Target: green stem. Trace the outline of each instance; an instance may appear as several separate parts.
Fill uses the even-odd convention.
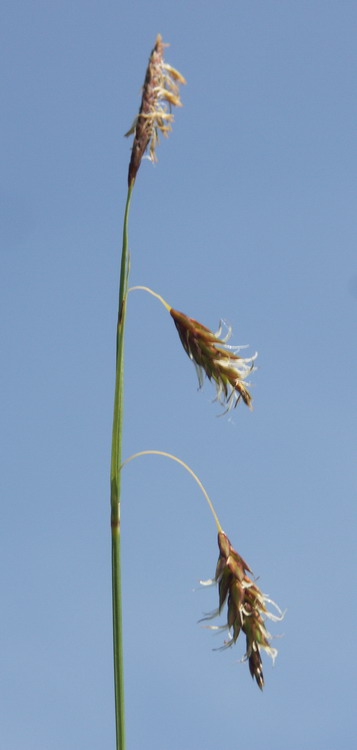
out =
[[[128,218],[132,191],[134,183],[129,186],[124,216],[123,241],[121,263],[118,312],[116,347],[116,374],[113,421],[111,465],[111,524],[112,546],[112,590],[113,624],[114,668],[116,730],[116,750],[125,750],[124,692],[123,663],[121,587],[120,544],[120,473],[122,442],[123,414],[124,348],[124,335],[126,308],[126,301],[129,267],[128,234]]]

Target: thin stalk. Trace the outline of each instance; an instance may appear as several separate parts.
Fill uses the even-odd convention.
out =
[[[146,291],[155,297],[158,298],[168,311],[171,311],[171,307],[161,295],[155,292],[150,288],[146,286],[140,285],[135,285],[137,286],[130,287],[127,292],[130,292],[136,290],[142,290]]]
[[[123,237],[120,277],[118,313],[116,344],[116,376],[113,421],[111,465],[111,526],[112,548],[112,595],[113,617],[113,646],[115,697],[116,736],[116,750],[125,750],[124,692],[123,661],[122,626],[121,577],[120,552],[120,473],[122,442],[123,416],[124,351],[124,335],[129,264],[128,237],[128,219],[133,183],[129,186],[124,216]]]
[[[213,516],[217,527],[218,532],[222,532],[222,528],[212,502],[207,492],[199,478],[191,468],[191,467],[182,460],[173,454],[160,450],[151,449],[137,452],[128,457],[123,463],[121,467],[122,468],[132,460],[140,456],[149,455],[159,455],[170,459],[181,465],[194,479],[200,488],[205,498]]]

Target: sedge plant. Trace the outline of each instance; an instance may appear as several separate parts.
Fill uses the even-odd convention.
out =
[[[179,88],[186,80],[177,70],[164,61],[164,43],[158,34],[149,59],[142,91],[141,105],[132,127],[125,135],[134,135],[128,174],[128,189],[124,215],[116,339],[116,367],[111,459],[111,514],[112,570],[113,644],[116,730],[116,750],[125,750],[124,691],[122,631],[121,567],[120,560],[120,480],[122,467],[133,459],[143,455],[154,454],[174,460],[186,469],[200,486],[214,518],[218,534],[219,557],[214,578],[200,582],[204,585],[217,584],[219,594],[218,609],[203,619],[209,622],[227,606],[227,623],[222,626],[207,624],[211,629],[227,629],[229,635],[221,648],[228,648],[236,642],[240,633],[244,633],[246,640],[246,658],[251,673],[261,690],[264,683],[262,668],[261,649],[265,650],[274,660],[277,652],[270,645],[271,636],[265,626],[266,617],[278,621],[283,615],[278,606],[258,588],[248,565],[233,547],[222,528],[212,502],[199,478],[183,460],[165,451],[152,449],[138,452],[122,462],[124,359],[124,335],[128,291],[141,288],[159,299],[171,316],[184,350],[195,366],[201,387],[205,376],[216,386],[216,398],[227,412],[241,401],[251,408],[252,400],[246,378],[254,371],[256,355],[244,358],[239,353],[242,347],[229,344],[231,329],[227,327],[226,335],[222,335],[224,327],[223,322],[215,333],[198,321],[175,309],[159,294],[146,286],[128,287],[129,270],[128,225],[130,205],[137,175],[144,155],[152,162],[156,162],[156,148],[160,135],[167,136],[171,130],[173,119],[172,107],[181,106]]]

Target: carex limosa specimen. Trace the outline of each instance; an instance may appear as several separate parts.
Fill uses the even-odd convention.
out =
[[[145,154],[153,163],[156,159],[156,148],[160,135],[168,136],[173,120],[172,107],[181,105],[178,86],[186,81],[179,72],[164,61],[163,53],[165,45],[159,34],[148,63],[139,111],[129,132],[134,134],[134,138],[128,172],[128,192],[125,206],[119,292],[116,349],[116,374],[112,442],[111,475],[112,580],[116,735],[116,750],[125,750],[124,704],[120,570],[120,485],[123,423],[124,335],[129,268],[128,239],[128,219],[132,193],[142,160]],[[266,617],[276,621],[282,617],[281,611],[268,596],[262,593],[250,575],[251,570],[232,546],[222,528],[212,504],[201,482],[185,462],[164,451],[146,450],[132,455],[125,463],[140,455],[151,453],[163,455],[176,461],[186,468],[202,489],[215,520],[218,532],[219,558],[214,579],[202,584],[217,583],[219,592],[219,608],[204,619],[208,619],[220,613],[227,602],[227,624],[223,626],[207,625],[214,629],[226,628],[229,635],[222,648],[229,647],[237,641],[241,631],[246,637],[246,654],[251,674],[261,689],[264,683],[262,668],[261,650],[265,650],[274,660],[277,651],[270,646],[271,637],[265,626]],[[252,401],[246,378],[255,368],[255,355],[243,358],[239,353],[242,347],[229,345],[230,329],[222,336],[223,324],[216,333],[193,318],[173,308],[159,295],[147,287],[131,287],[145,289],[159,299],[170,313],[185,351],[196,368],[201,386],[205,375],[216,385],[216,397],[228,410],[242,401],[250,408]],[[268,609],[268,604],[272,605],[276,613]]]

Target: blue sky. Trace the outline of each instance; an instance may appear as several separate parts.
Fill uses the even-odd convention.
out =
[[[114,747],[109,512],[109,472],[119,257],[130,143],[123,138],[137,110],[148,57],[158,31],[170,45],[165,58],[188,78],[171,137],[160,145],[157,166],[143,162],[135,188],[130,219],[131,283],[151,286],[174,306],[216,330],[220,317],[233,325],[232,341],[259,351],[253,383],[254,412],[239,404],[232,417],[220,417],[209,382],[198,393],[195,371],[182,349],[169,315],[155,299],[140,291],[130,295],[127,321],[124,455],[151,448],[173,452],[191,465],[208,490],[227,534],[259,578],[259,585],[287,611],[284,623],[272,627],[279,653],[274,669],[264,658],[265,688],[261,695],[242,659],[244,642],[225,653],[213,651],[223,639],[196,624],[202,614],[217,606],[215,590],[199,590],[198,580],[214,574],[217,556],[215,526],[196,485],[180,467],[159,457],[142,457],[125,468],[123,483],[124,642],[128,749],[215,750],[219,747],[286,750],[350,750],[354,745],[355,516],[356,246],[356,3],[344,1],[140,1],[12,2],[2,10],[3,97],[0,282],[2,356],[1,667],[1,746],[9,750],[91,750]]]

